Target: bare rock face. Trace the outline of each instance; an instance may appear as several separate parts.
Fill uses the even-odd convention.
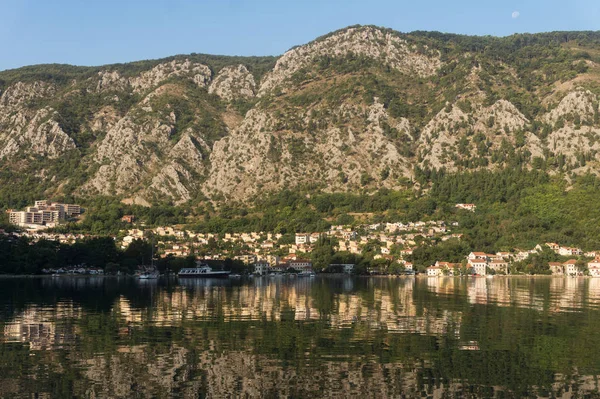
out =
[[[129,82],[127,78],[121,76],[121,74],[117,71],[99,71],[98,74],[98,79],[96,87],[96,92],[117,91],[126,91],[129,87]]]
[[[118,122],[119,118],[117,111],[111,106],[105,106],[95,113],[90,123],[90,127],[92,131],[97,132],[103,131],[106,132],[108,131]]]
[[[83,188],[84,192],[108,195],[126,195],[130,197],[136,195],[142,198],[152,198],[157,195],[170,198],[177,204],[191,199],[191,190],[197,191],[198,187],[194,177],[202,174],[205,168],[202,151],[209,151],[208,147],[195,131],[189,129],[181,134],[181,138],[176,140],[175,131],[176,117],[173,111],[153,109],[153,100],[165,94],[173,94],[174,87],[163,85],[147,95],[138,105],[133,108],[110,129],[99,145],[95,153],[94,162],[100,165],[94,176]]]
[[[381,104],[375,102],[371,107],[343,105],[333,111],[329,118],[320,118],[321,127],[310,133],[305,130],[281,130],[282,121],[272,113],[257,109],[250,110],[240,127],[232,131],[230,135],[216,142],[210,157],[211,168],[203,189],[206,195],[221,194],[230,199],[246,200],[263,191],[272,191],[284,188],[319,183],[327,191],[343,191],[376,182],[386,187],[394,187],[396,180],[387,177],[391,171],[399,175],[410,175],[410,168],[406,158],[402,156],[393,140],[385,134],[382,123],[407,127],[407,121],[396,122],[389,117]],[[309,125],[314,122],[309,109],[297,116],[297,124]],[[332,122],[341,118],[348,121],[348,127],[341,129]]]
[[[458,106],[454,105],[449,109],[448,108],[442,110],[425,126],[419,140],[419,150],[424,163],[426,162],[433,167],[438,168],[452,166],[448,160],[450,147],[454,147],[461,136],[472,126],[468,115],[463,112]]]
[[[488,156],[480,153],[478,149],[482,142],[489,151],[499,149],[505,142],[514,147],[516,141],[514,133],[519,131],[523,132],[523,146],[529,142],[532,134],[525,131],[529,122],[525,116],[511,103],[505,100],[500,100],[488,107],[479,106],[469,113],[465,113],[456,105],[448,105],[435,116],[424,128],[418,144],[418,151],[422,159],[421,164],[437,168],[445,168],[451,171],[457,170],[456,160]],[[480,134],[475,138],[473,134]],[[537,142],[534,138],[532,144]],[[531,148],[538,153],[537,149]]]
[[[162,63],[149,70],[131,78],[123,77],[118,71],[112,70],[99,71],[95,89],[98,92],[123,91],[133,90],[137,94],[154,88],[166,80],[172,77],[187,77],[200,87],[206,87],[210,82],[212,73],[209,67],[203,64],[191,62],[187,59],[183,61],[174,60],[170,62]]]
[[[187,131],[183,136],[171,150],[168,157],[172,161],[162,168],[158,174],[153,177],[149,190],[145,190],[144,196],[151,197],[154,192],[158,193],[163,196],[172,198],[176,204],[180,204],[189,201],[192,197],[193,192],[198,191],[199,185],[194,177],[203,175],[205,171],[204,158],[201,151],[197,146],[198,145],[205,151],[209,150],[208,146],[205,142],[198,138],[194,140],[190,137],[191,131]]]
[[[477,119],[475,126],[475,131],[487,131],[491,130],[496,131],[503,131],[507,133],[516,131],[525,128],[529,121],[513,104],[506,100],[499,100],[491,106],[483,109],[476,115]]]
[[[218,73],[209,87],[209,93],[215,94],[227,101],[243,98],[252,98],[255,96],[256,84],[253,76],[244,65],[240,65],[236,66],[226,66]]]
[[[55,88],[52,84],[41,81],[34,81],[36,82],[28,83],[18,82],[7,88],[0,98],[0,108],[17,108],[26,105],[27,102],[35,99],[47,97],[53,95],[55,92]]]
[[[60,127],[56,121],[56,113],[52,108],[46,107],[36,110],[29,108],[30,102],[54,95],[56,88],[48,83],[37,81],[30,83],[18,82],[8,87],[0,98],[0,159],[12,156],[20,152],[34,154],[54,159],[67,151],[76,147],[74,142]]]
[[[584,90],[580,88],[567,94],[560,102],[557,107],[552,110],[544,116],[544,120],[548,123],[554,125],[558,120],[562,118],[572,122],[576,116],[581,121],[587,121],[589,125],[593,123],[595,114],[598,109],[598,100],[596,96],[588,90]]]
[[[160,64],[148,71],[144,72],[139,76],[130,79],[129,83],[135,92],[139,92],[144,91],[156,86],[167,79],[174,76],[187,76],[200,87],[206,87],[210,81],[212,73],[208,66],[198,63],[194,63],[186,59],[185,61],[180,61],[174,60],[168,63]]]
[[[441,62],[438,53],[433,51],[420,52],[406,41],[391,33],[386,33],[379,29],[371,27],[360,27],[358,28],[350,28],[328,37],[288,51],[278,60],[273,71],[267,74],[261,83],[258,95],[262,96],[289,78],[296,72],[312,63],[316,57],[323,56],[342,57],[351,54],[363,56],[379,61],[383,64],[402,72],[423,77],[434,75],[441,66]]]

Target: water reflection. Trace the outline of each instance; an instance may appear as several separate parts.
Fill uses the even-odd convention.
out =
[[[218,397],[240,395],[254,397],[271,396],[406,397],[423,396],[576,396],[597,393],[600,348],[600,279],[580,278],[450,278],[354,278],[348,277],[286,278],[259,278],[252,280],[163,279],[147,281],[102,277],[0,279],[1,342],[0,347],[0,396],[45,394],[52,396],[117,397],[148,396]]]

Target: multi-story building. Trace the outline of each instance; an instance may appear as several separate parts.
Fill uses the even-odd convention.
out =
[[[14,224],[23,226],[26,225],[43,225],[49,223],[55,223],[68,217],[76,216],[81,213],[80,205],[56,203],[52,203],[46,200],[36,200],[34,206],[27,207],[25,211],[9,211],[9,221]]]
[[[468,266],[473,269],[474,274],[479,275],[486,275],[487,273],[487,260],[485,259],[475,258],[477,259],[469,259],[468,262]]]
[[[261,260],[255,263],[254,264],[254,273],[258,275],[262,275],[267,274],[270,267],[269,263]]]
[[[312,262],[308,260],[302,259],[298,259],[289,262],[289,267],[295,270],[300,271],[306,271],[308,272],[312,271]]]

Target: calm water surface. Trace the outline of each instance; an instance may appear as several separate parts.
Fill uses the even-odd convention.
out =
[[[600,369],[600,279],[580,278],[355,278],[347,277],[285,278],[259,278],[252,280],[179,280],[139,281],[127,278],[79,277],[0,279],[0,397],[78,397],[101,398],[170,397],[358,397],[598,397]]]

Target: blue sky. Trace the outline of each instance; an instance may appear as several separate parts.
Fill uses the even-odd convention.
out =
[[[433,30],[456,33],[503,36],[518,32],[538,32],[560,30],[600,30],[600,0],[576,0],[566,1],[544,0],[429,0],[176,0],[0,0],[0,70],[41,63],[67,63],[79,65],[95,65],[155,58],[190,52],[235,55],[279,55],[294,45],[303,44],[323,34],[352,24],[372,24],[406,32],[416,30]],[[513,12],[518,12],[518,17],[513,18]]]

